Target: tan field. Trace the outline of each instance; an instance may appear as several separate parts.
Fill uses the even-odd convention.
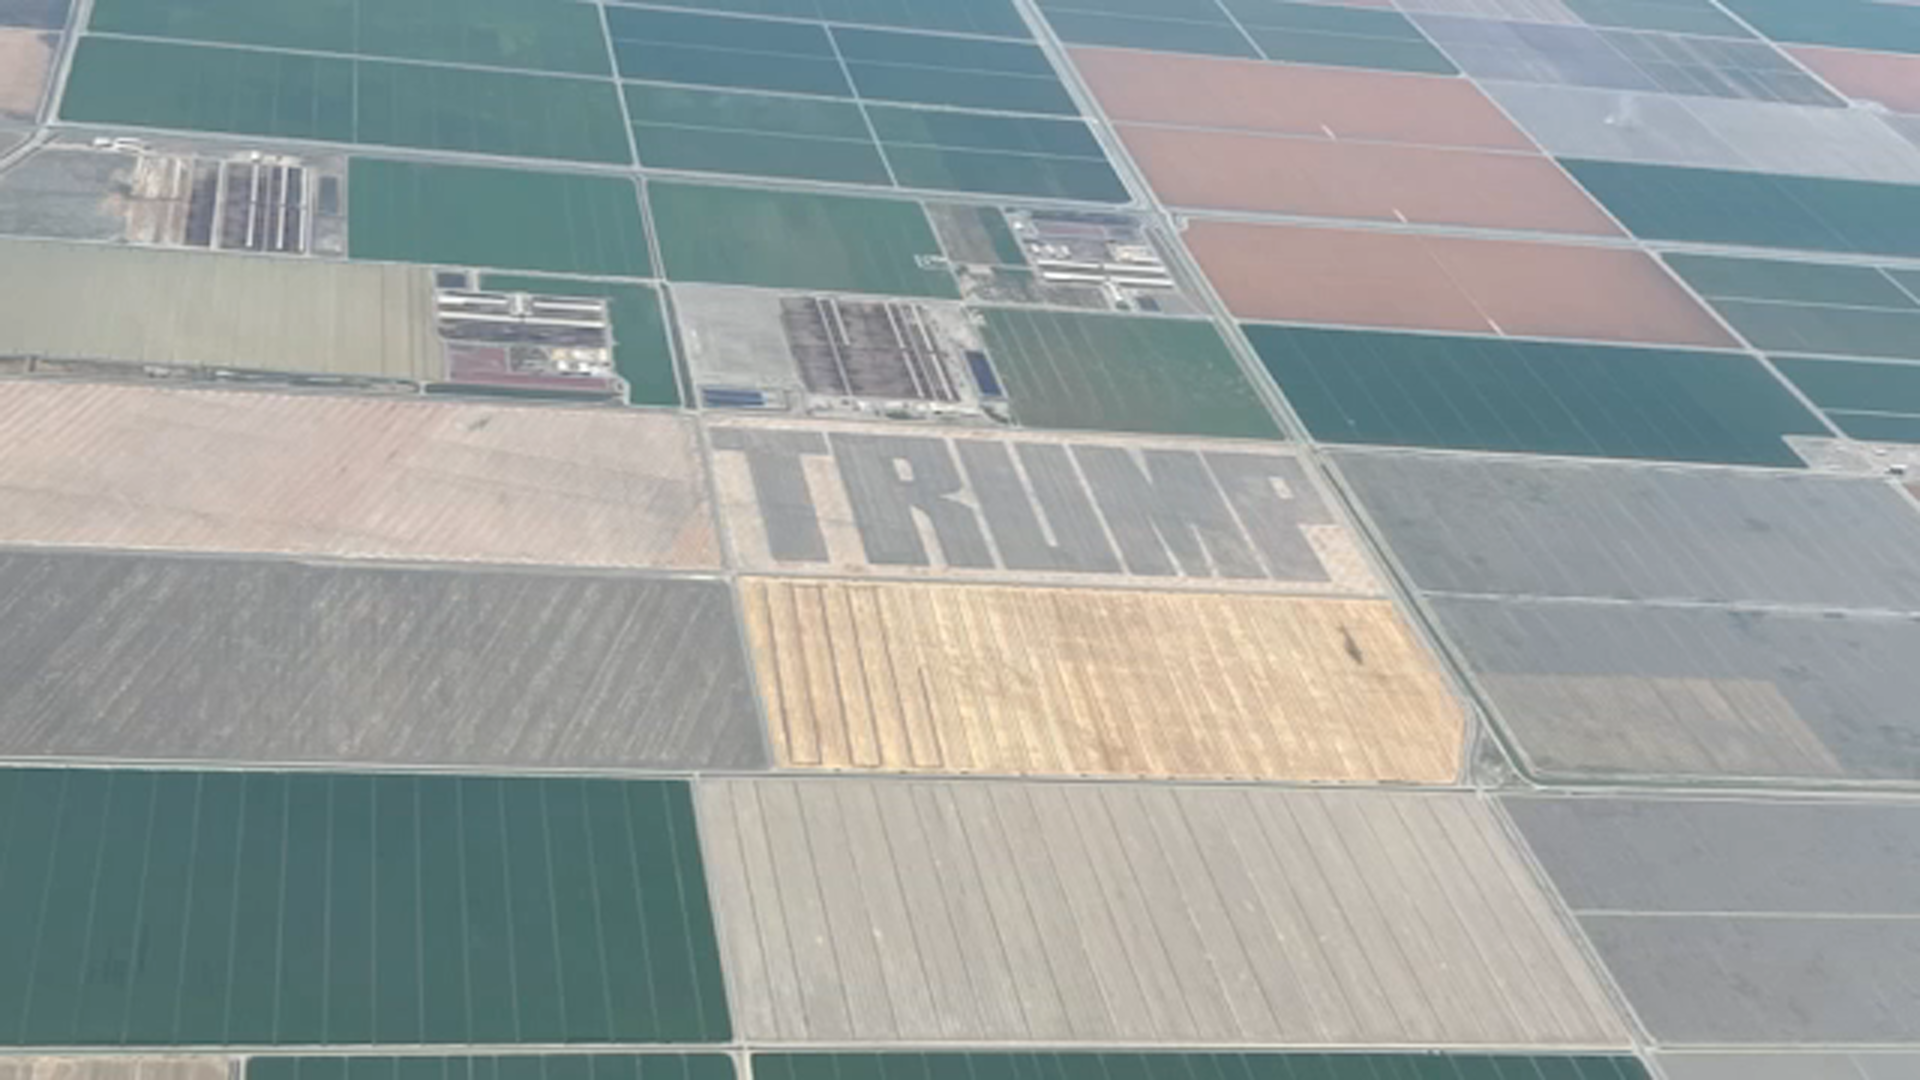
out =
[[[742,598],[778,761],[794,767],[1006,774],[1073,774],[1447,783],[1458,773],[1466,718],[1438,671],[1388,602],[1111,591],[747,579]]]
[[[688,420],[656,414],[306,394],[171,390],[122,385],[0,382],[0,429],[8,433],[8,453],[0,456],[0,542],[158,550],[197,550],[592,566],[713,568],[720,558]]]

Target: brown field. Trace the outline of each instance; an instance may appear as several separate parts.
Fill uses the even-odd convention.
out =
[[[1241,129],[1282,134],[1489,149],[1534,150],[1533,144],[1473,83],[1457,78],[1274,64],[1258,61],[1097,48],[1073,48],[1072,59],[1114,121]]]
[[[1198,221],[1185,233],[1185,240],[1232,311],[1243,318],[1680,345],[1727,346],[1734,344],[1717,323],[1648,257],[1630,250],[1508,241],[1473,240],[1370,231]]]
[[[48,73],[54,54],[55,35],[36,30],[0,28],[0,117],[30,120],[35,118],[46,86]]]
[[[1634,250],[1502,241],[1439,239],[1428,242],[1433,254],[1501,332],[1509,334],[1684,345],[1734,347],[1736,343],[1709,314],[1651,258]]]
[[[1815,46],[1785,46],[1790,55],[1848,97],[1876,102],[1893,111],[1920,114],[1920,56]]]
[[[1428,251],[1425,237],[1387,232],[1194,221],[1185,233],[1186,243],[1232,312],[1240,317],[1477,332],[1487,331],[1487,321]]]
[[[0,456],[0,542],[158,550],[197,550],[591,566],[710,568],[720,563],[691,423],[679,417],[623,411],[224,391],[185,391],[118,385],[0,382],[0,423],[8,450]]]
[[[1063,775],[1078,774],[1447,783],[1458,773],[1466,717],[1431,660],[1386,601],[750,578],[741,584],[748,627],[778,761],[786,766],[893,771]]]
[[[1121,135],[1164,202],[1177,206],[1343,218],[1599,235],[1620,235],[1608,216],[1550,160],[1542,156],[1161,128],[1124,126]]]

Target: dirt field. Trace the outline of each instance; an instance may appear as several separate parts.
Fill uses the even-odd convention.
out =
[[[54,54],[55,35],[33,30],[0,28],[0,117],[24,120],[35,120],[47,80],[48,69]]]
[[[1896,112],[1920,113],[1920,56],[1812,46],[1790,46],[1785,49],[1791,56],[1844,94],[1852,98],[1876,102]]]
[[[1605,213],[1548,158],[1529,155],[1131,126],[1122,128],[1123,139],[1162,198],[1169,205],[1325,217],[1599,235],[1619,235]]]
[[[0,457],[0,542],[42,545],[592,566],[710,568],[720,564],[690,422],[665,414],[303,394],[202,391],[0,381],[0,430],[8,434],[8,452]]]
[[[1186,241],[1234,313],[1244,318],[1681,345],[1732,346],[1725,332],[1649,258],[1634,251],[1506,241],[1482,241],[1351,230],[1196,221],[1186,234]]]
[[[1461,79],[1100,48],[1074,48],[1071,56],[1111,119],[1122,122],[1171,124],[1350,139],[1492,149],[1531,150],[1534,145],[1473,84]]]
[[[1429,245],[1448,273],[1503,332],[1511,334],[1727,347],[1736,344],[1701,305],[1688,296],[1652,259],[1636,251],[1502,241],[1438,240]]]

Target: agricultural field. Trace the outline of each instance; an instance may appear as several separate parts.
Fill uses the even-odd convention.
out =
[[[1920,664],[1920,5],[1877,0],[0,0],[0,1080],[1907,1080],[1920,1075]]]

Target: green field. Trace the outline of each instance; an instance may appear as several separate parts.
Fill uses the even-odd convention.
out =
[[[897,182],[908,187],[1124,203],[1131,197],[1087,126],[1078,120],[990,115],[874,104],[866,109]]]
[[[1250,59],[1261,59],[1259,51],[1215,3],[1186,0],[1105,4],[1097,0],[1041,0],[1040,6],[1050,24],[1063,41],[1075,44],[1125,47]]]
[[[1315,438],[1330,442],[1797,467],[1804,464],[1781,438],[1790,434],[1826,435],[1828,431],[1760,363],[1745,355],[1604,346],[1525,342],[1502,339],[1247,325],[1246,334]]]
[[[1043,51],[1032,45],[880,30],[837,28],[832,34],[860,96],[869,100],[1077,116],[1078,110]]]
[[[628,179],[354,158],[350,168],[350,254],[355,258],[613,276],[648,277],[652,269],[636,184]]]
[[[1920,306],[1903,310],[1857,309],[1842,307],[1803,306],[1713,298],[1712,305],[1748,341],[1758,349],[1830,355],[1920,360]]]
[[[1010,0],[670,0],[673,7],[742,14],[770,16],[1021,38],[1030,37],[1024,23]]]
[[[1216,0],[1038,0],[1038,6],[1050,15],[1057,11],[1099,12],[1134,18],[1146,18],[1231,25],[1234,20]]]
[[[1734,38],[1751,38],[1750,32],[1719,9],[1712,0],[1563,0],[1567,7],[1590,25]]]
[[[886,156],[899,183],[905,187],[964,192],[1084,200],[1119,204],[1131,198],[1119,176],[1103,161],[1053,158],[1019,154],[886,144]]]
[[[621,74],[634,81],[624,88],[641,164],[663,169],[1120,203],[1131,197],[1040,50],[1028,44],[656,9],[615,7],[607,13]],[[934,108],[856,102],[848,71],[866,99],[936,104]],[[1010,116],[958,111],[970,107],[1024,110],[1056,116]]]
[[[641,163],[654,168],[839,181],[889,186],[890,178],[858,106],[850,102],[706,89],[630,84],[625,88]]]
[[[1920,54],[1920,10],[1881,0],[1821,0],[1816,4],[1800,0],[1723,0],[1729,9],[1767,36],[1777,41]]]
[[[1920,257],[1920,187],[1890,183],[1583,160],[1564,160],[1567,171],[1635,235],[1647,239],[1731,244],[1744,246]]]
[[[1920,359],[1920,299],[1901,286],[1898,272],[1867,266],[1667,254],[1664,259],[1749,342],[1762,350],[1899,359]]]
[[[1121,203],[1131,197],[1086,125],[1077,119],[990,115],[960,111],[884,105],[862,106],[850,101],[704,88],[633,83],[624,87],[642,165],[654,168],[854,183]]]
[[[1106,430],[1185,435],[1278,438],[1279,429],[1211,322],[1005,308],[982,309],[988,353],[1010,399],[1016,421],[1028,427]]]
[[[1909,442],[1920,441],[1920,364],[1858,362],[1773,356],[1773,364],[1846,433],[1857,438]]]
[[[606,46],[593,5],[551,0],[479,0],[470,14],[455,0],[402,0],[377,10],[365,0],[321,0],[291,7],[285,1],[185,0],[179,5],[103,0],[98,26],[144,38],[88,36],[78,50],[62,114],[67,120],[537,159],[628,164],[664,170],[1119,203],[1131,198],[1041,49],[1028,42],[616,5],[605,16],[623,85],[604,79],[492,69],[498,66],[605,75]],[[914,25],[922,15],[914,6],[851,6],[885,24],[887,10]],[[526,267],[559,272],[632,273],[544,261]],[[868,99],[897,103],[866,108],[854,99],[856,85]],[[1041,114],[1008,116],[955,111],[970,108]]]
[[[523,157],[624,164],[632,162],[615,87],[609,82],[387,63],[361,62],[358,71],[358,142]]]
[[[1902,269],[1895,269],[1889,268],[1883,272],[1909,295],[1920,300],[1920,270]]]
[[[767,191],[655,181],[648,188],[666,276],[673,280],[957,299],[958,292],[949,271],[918,266],[917,257],[940,255],[938,243],[919,203],[898,200]]]
[[[370,57],[452,62],[558,72],[607,74],[608,62],[598,16],[592,5],[538,0],[165,0],[95,0],[89,25],[92,31],[351,54]]]
[[[622,77],[731,88],[849,97],[853,94],[826,29],[817,25],[639,8],[610,7],[606,15]]]
[[[668,339],[667,321],[659,292],[652,286],[527,275],[485,274],[480,285],[485,289],[606,298],[615,341],[614,358],[617,372],[629,383],[631,405],[678,406],[682,399]]]
[[[90,37],[78,42],[60,113],[67,120],[344,142],[355,137],[355,61],[266,52]]]
[[[1105,162],[1105,156],[1098,141],[1082,121],[1034,117],[989,115],[976,113],[894,106],[874,105],[867,108],[878,137],[885,144],[995,151]]]
[[[0,1040],[11,1045],[254,1045],[724,1041],[731,1033],[688,789],[684,783],[218,772],[0,769],[0,846],[8,860],[0,881]]]
[[[1407,18],[1397,12],[1368,7],[1262,0],[1091,0],[1039,0],[1047,19],[1063,40],[1077,44],[1104,45],[1198,54],[1453,75],[1457,69]]]
[[[1703,297],[1785,302],[1814,305],[1838,305],[1899,310],[1920,307],[1920,303],[1903,291],[1894,280],[1877,268],[1867,266],[1667,253],[1662,258]]]
[[[61,115],[68,120],[542,158],[628,164],[630,155],[614,84],[604,81],[378,61],[314,57],[289,53],[89,36],[77,48]]]
[[[1225,7],[1269,60],[1368,68],[1417,73],[1456,74],[1458,70],[1409,19],[1395,11],[1270,0],[1222,0]]]
[[[380,1056],[325,1057],[310,1056],[256,1057],[247,1061],[243,1080],[736,1080],[732,1060],[721,1054],[569,1054],[433,1057],[429,1056],[384,1057]]]

